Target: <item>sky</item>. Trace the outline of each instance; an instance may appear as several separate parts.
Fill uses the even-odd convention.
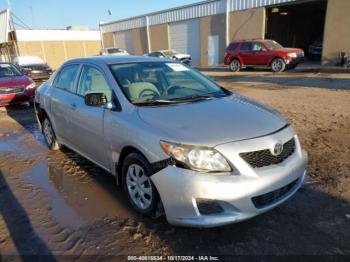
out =
[[[38,28],[43,29],[57,29],[64,28],[71,25],[75,26],[87,25],[91,29],[98,29],[99,21],[106,22],[121,19],[179,6],[194,3],[202,0],[84,0],[10,0],[10,10],[29,27],[34,29]],[[0,0],[0,10],[6,9],[7,4],[7,0]],[[113,15],[107,14],[110,9]],[[15,23],[19,23],[18,19],[14,19]],[[15,26],[19,29],[21,27]]]

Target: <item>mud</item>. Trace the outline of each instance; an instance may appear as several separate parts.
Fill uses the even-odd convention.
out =
[[[224,227],[211,229],[197,229],[173,227],[167,223],[164,217],[154,220],[140,216],[133,211],[127,202],[121,189],[114,184],[114,178],[93,164],[68,149],[56,152],[52,152],[47,149],[42,136],[38,130],[32,110],[22,106],[0,109],[0,258],[10,258],[10,255],[20,255],[25,260],[25,255],[44,254],[48,260],[61,259],[63,255],[73,259],[81,259],[92,256],[96,261],[107,257],[125,260],[121,255],[193,255],[197,254],[210,255],[350,255],[350,175],[350,91],[307,87],[288,85],[282,83],[231,81],[232,76],[222,72],[208,72],[210,76],[219,80],[221,84],[242,94],[255,98],[280,110],[298,131],[303,147],[308,151],[310,160],[309,173],[305,185],[293,198],[274,210],[245,222]]]

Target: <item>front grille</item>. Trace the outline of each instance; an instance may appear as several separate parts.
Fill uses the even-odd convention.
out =
[[[252,198],[252,201],[255,207],[259,209],[262,208],[266,207],[272,204],[277,202],[283,198],[294,188],[298,181],[298,179],[283,187],[265,194],[255,197]]]
[[[272,155],[269,149],[251,152],[241,153],[239,154],[242,159],[243,159],[250,165],[254,168],[259,168],[267,166],[274,165],[281,163],[295,152],[295,139],[293,138],[287,142],[283,145],[283,149],[281,154],[277,156]]]
[[[16,86],[12,87],[8,87],[0,88],[0,94],[14,94],[24,92],[24,87],[22,86]]]
[[[304,53],[298,53],[297,56],[298,58],[303,57],[304,57]]]

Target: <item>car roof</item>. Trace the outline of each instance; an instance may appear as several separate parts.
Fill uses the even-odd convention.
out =
[[[105,64],[109,65],[114,64],[133,63],[134,62],[162,62],[167,61],[166,59],[162,59],[145,56],[134,56],[130,55],[120,56],[111,55],[107,55],[105,56],[98,56],[82,58],[73,59],[66,62],[65,64],[70,63],[88,63],[101,64]],[[169,60],[169,62],[174,62],[173,60]]]
[[[232,41],[232,43],[236,43],[251,42],[263,42],[274,41],[270,39],[243,39],[242,40],[238,40]]]

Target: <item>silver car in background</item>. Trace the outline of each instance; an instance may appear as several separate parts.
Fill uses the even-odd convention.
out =
[[[292,196],[302,185],[307,170],[307,153],[301,148],[297,133],[276,111],[250,99],[224,89],[195,70],[173,60],[161,60],[149,57],[117,56],[104,56],[67,61],[45,84],[40,86],[36,94],[35,107],[38,122],[50,149],[59,149],[61,145],[65,145],[114,175],[118,184],[122,186],[131,205],[141,214],[154,215],[164,211],[169,224],[202,227],[213,227],[245,220],[272,209]]]

